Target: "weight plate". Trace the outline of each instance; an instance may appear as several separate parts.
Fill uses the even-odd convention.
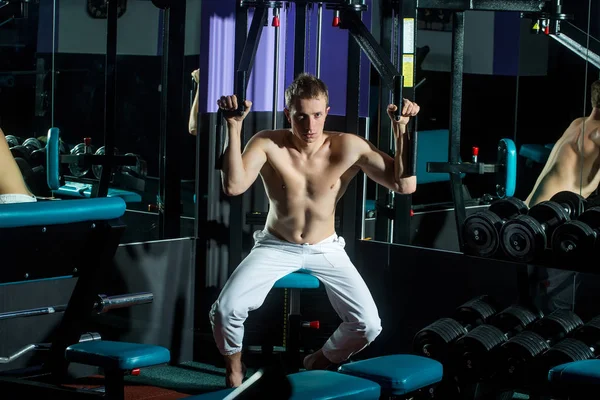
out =
[[[540,363],[543,367],[541,374],[547,377],[547,372],[553,367],[562,364],[575,361],[587,360],[594,357],[594,354],[590,348],[583,342],[573,338],[566,338],[549,349],[541,358]]]
[[[536,205],[529,210],[528,215],[544,225],[544,229],[548,237],[550,237],[554,229],[566,222],[570,220],[569,213],[560,204],[550,201],[544,201]]]
[[[499,357],[506,371],[509,375],[518,374],[522,368],[526,366],[529,362],[549,349],[549,345],[543,337],[532,331],[526,330],[513,337],[501,345],[501,356]]]
[[[97,180],[101,178],[101,176],[103,168],[101,165],[93,165],[92,167],[92,171]],[[95,155],[104,155],[105,153],[105,146],[101,146],[95,153]],[[115,146],[113,155],[118,155],[118,150]]]
[[[20,143],[19,139],[13,135],[6,135],[5,138],[9,148],[11,148],[19,145]]]
[[[570,219],[575,219],[579,217],[585,210],[585,206],[586,202],[584,197],[576,193],[569,191],[560,191],[550,198],[550,201],[557,203],[565,208],[569,215]]]
[[[488,319],[496,313],[496,308],[492,305],[493,301],[488,295],[483,295],[472,299],[458,307],[455,311],[453,318],[460,322],[463,326],[472,325],[479,325],[486,322]]]
[[[419,331],[415,336],[413,340],[413,351],[417,354],[421,354],[427,357],[440,361],[446,359],[449,346],[466,333],[466,329],[456,320],[449,318],[441,318]]]
[[[555,343],[561,340],[576,329],[583,326],[583,322],[579,316],[570,310],[557,309],[545,317],[535,322],[531,329],[532,330],[551,342]]]
[[[38,150],[44,147],[40,141],[38,139],[34,138],[28,138],[23,142],[23,146],[29,149],[30,153],[36,150]]]
[[[512,305],[494,316],[491,323],[505,333],[508,333],[512,331],[520,331],[526,328],[538,319],[538,315],[526,308],[519,305]]]
[[[528,215],[520,215],[506,222],[502,227],[500,233],[500,245],[504,253],[510,258],[516,261],[523,262],[532,262],[537,256],[543,252],[546,247],[546,235],[544,229],[538,221]]]
[[[600,351],[600,316],[597,316],[585,324],[580,328],[576,330],[573,334],[573,338],[577,339],[583,342],[588,346],[596,348]]]
[[[68,165],[70,173],[75,177],[83,177],[89,172],[89,168],[85,168],[76,163],[71,163]],[[85,143],[79,143],[70,151],[71,155],[85,154],[86,148]]]
[[[136,166],[123,166],[123,172],[128,173],[136,177],[141,178],[145,178],[147,175],[147,162],[138,155],[133,153],[126,153],[125,156],[131,156],[136,157]]]
[[[524,201],[520,199],[513,197],[508,197],[508,198],[497,200],[492,203],[488,209],[490,211],[494,213],[503,219],[509,219],[517,215],[526,214],[528,211],[528,207]]]
[[[465,251],[472,255],[483,257],[491,257],[496,253],[499,247],[499,231],[503,223],[501,219],[494,213],[486,210],[472,214],[465,220],[464,229]]]
[[[476,381],[488,375],[492,366],[486,361],[490,361],[489,353],[507,340],[506,335],[496,327],[492,325],[485,324],[477,327],[458,340],[452,351],[452,362],[460,371],[461,378],[470,381]]]
[[[551,245],[553,254],[563,258],[568,257],[579,257],[591,254],[595,246],[597,235],[595,231],[582,221],[576,220],[569,221],[556,228],[552,236],[552,241]]]
[[[579,216],[578,220],[587,225],[591,228],[595,230],[600,228],[600,207],[596,206],[597,207],[592,207],[587,209],[584,213]]]

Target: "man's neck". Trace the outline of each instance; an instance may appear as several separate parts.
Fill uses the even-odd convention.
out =
[[[302,140],[295,135],[290,130],[292,142],[294,146],[301,154],[309,158],[317,152],[322,146],[325,140],[325,134],[323,133],[320,140],[312,143],[308,143]]]
[[[589,119],[593,120],[600,121],[600,108],[594,107],[592,110],[591,115],[590,113]]]

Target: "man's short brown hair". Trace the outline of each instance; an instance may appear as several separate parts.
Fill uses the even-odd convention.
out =
[[[600,108],[600,80],[593,82],[591,89],[591,98],[592,106],[595,108]]]
[[[286,108],[290,109],[296,99],[314,99],[324,95],[327,104],[329,104],[328,88],[322,80],[308,73],[301,73],[296,78],[288,87],[285,91],[285,100]]]

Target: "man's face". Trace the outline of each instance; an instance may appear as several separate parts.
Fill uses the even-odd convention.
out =
[[[291,125],[293,134],[305,143],[312,143],[318,141],[322,136],[324,128],[325,120],[329,110],[326,100],[324,96],[310,99],[295,99],[294,103],[290,108],[285,110],[286,117]]]

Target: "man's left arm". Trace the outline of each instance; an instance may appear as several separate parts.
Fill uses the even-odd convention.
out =
[[[359,160],[357,164],[369,178],[391,190],[401,194],[410,194],[416,192],[416,176],[408,176],[408,168],[410,161],[410,137],[407,129],[407,125],[411,118],[417,115],[419,111],[419,106],[405,99],[404,101],[400,119],[397,121],[394,114],[398,108],[394,105],[389,105],[387,109],[388,114],[392,122],[392,126],[395,142],[395,153],[394,158],[378,149],[371,143],[361,138],[356,138],[363,142],[357,146],[359,150]]]

